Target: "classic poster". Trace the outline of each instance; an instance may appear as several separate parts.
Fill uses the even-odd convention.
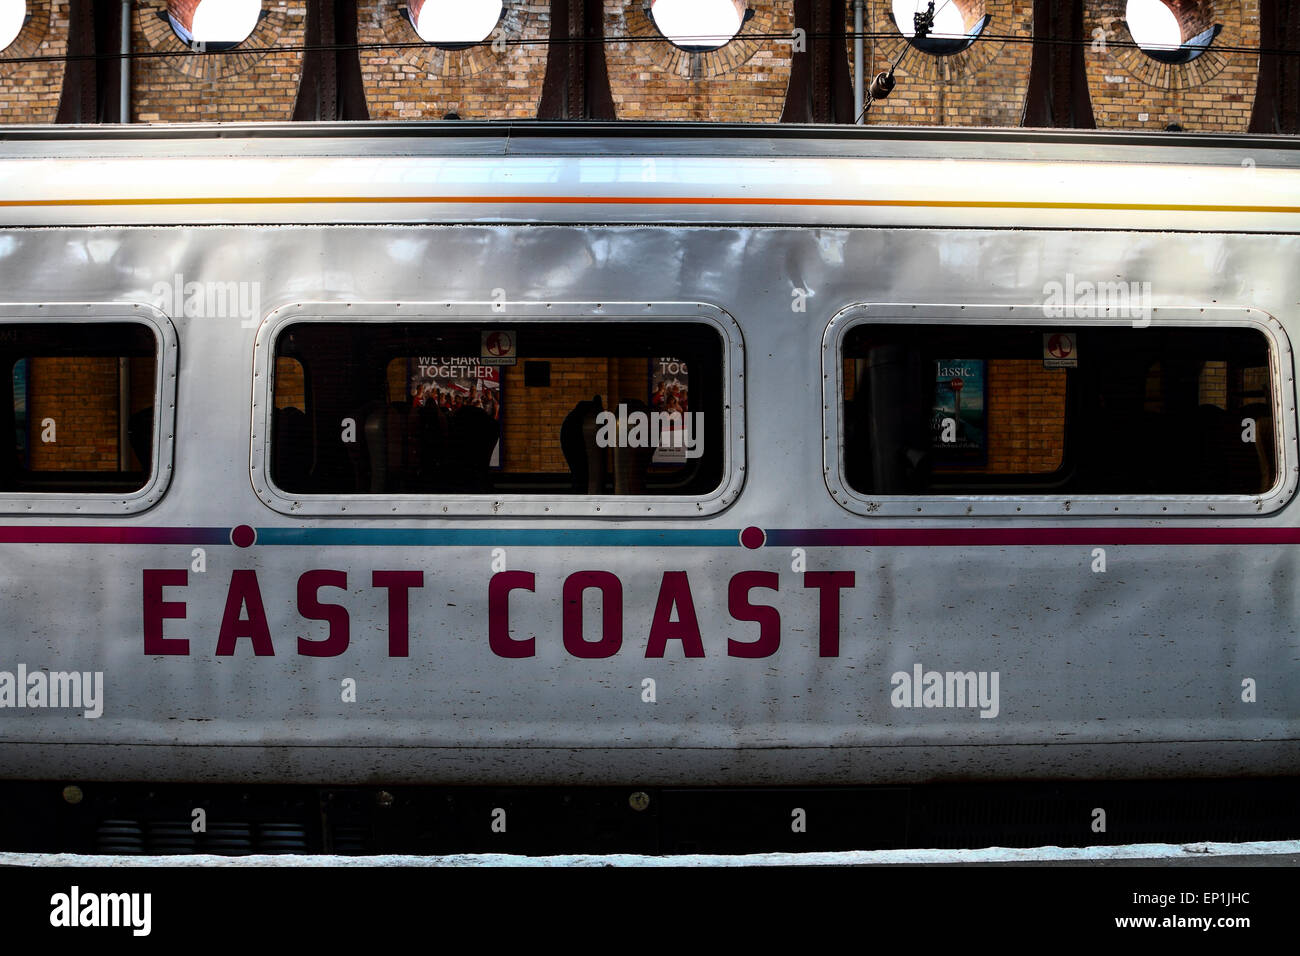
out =
[[[983,464],[987,459],[986,425],[985,361],[968,359],[937,360],[932,422],[932,446],[937,464]]]

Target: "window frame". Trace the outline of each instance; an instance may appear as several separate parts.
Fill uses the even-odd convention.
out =
[[[138,323],[152,331],[156,343],[152,459],[149,478],[142,488],[129,494],[55,491],[48,492],[0,491],[0,513],[46,515],[129,515],[144,512],[158,503],[169,488],[173,472],[178,346],[175,328],[166,315],[154,307],[143,303],[60,303],[56,304],[0,304],[0,330],[9,325],[106,324]]]
[[[621,519],[706,518],[726,510],[738,498],[745,476],[743,340],[738,322],[723,309],[704,303],[682,302],[526,302],[455,301],[437,302],[368,301],[298,303],[273,310],[260,324],[255,342],[250,461],[250,475],[255,493],[271,509],[284,515],[308,517],[348,515],[379,517],[421,516],[454,518],[470,516]],[[722,385],[724,436],[722,475],[719,485],[706,496],[677,495],[367,494],[292,494],[277,488],[270,478],[270,440],[274,403],[272,373],[277,339],[290,326],[301,323],[480,323],[485,320],[507,326],[551,323],[674,322],[697,321],[718,333],[724,363]]]
[[[1183,495],[974,494],[870,495],[852,489],[845,475],[842,353],[845,337],[855,327],[866,324],[961,325],[997,327],[1032,326],[1067,330],[1080,327],[1132,327],[1132,320],[1104,318],[1066,319],[1045,317],[1041,303],[1008,306],[905,303],[858,303],[842,309],[828,323],[822,340],[823,400],[823,475],[832,499],[851,514],[886,518],[1021,516],[1122,517],[1213,517],[1274,514],[1286,506],[1297,492],[1297,470],[1295,386],[1291,345],[1282,325],[1274,316],[1253,307],[1152,307],[1151,327],[1251,328],[1262,333],[1268,343],[1277,476],[1274,486],[1263,494]]]

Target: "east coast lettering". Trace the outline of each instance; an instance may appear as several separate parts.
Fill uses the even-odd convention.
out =
[[[652,613],[625,625],[624,581],[610,571],[578,570],[560,580],[540,581],[533,571],[510,570],[493,574],[487,581],[486,619],[488,648],[500,658],[534,657],[540,637],[513,634],[512,621],[530,621],[548,603],[561,608],[557,639],[571,657],[592,659],[608,658],[623,651],[625,635],[643,644],[643,657],[705,658],[705,639],[696,610],[697,593],[686,570],[663,571]],[[818,592],[817,610],[797,616],[786,610],[787,631],[810,631],[818,657],[840,657],[840,595],[856,586],[853,571],[807,571],[784,577],[773,571],[750,570],[733,574],[724,590],[709,588],[704,591],[712,600],[723,599],[732,621],[758,624],[757,633],[730,635],[713,653],[742,658],[763,658],[777,653],[782,641],[781,595],[795,588]],[[306,657],[335,657],[347,652],[352,639],[351,614],[343,601],[356,580],[342,570],[317,569],[304,572],[296,583],[296,613],[304,620],[328,623],[325,638],[297,637],[296,652]],[[259,658],[287,652],[283,642],[277,650],[257,571],[237,568],[230,573],[222,617],[216,629],[215,656],[224,657],[250,653]],[[192,642],[185,629],[190,615],[185,593],[193,586],[186,568],[143,570],[143,650],[146,655],[190,655]],[[417,570],[372,571],[368,576],[372,590],[387,592],[387,656],[410,656],[412,607],[418,602],[443,599],[425,590],[425,572]],[[601,628],[586,628],[581,610],[588,595],[599,600]]]

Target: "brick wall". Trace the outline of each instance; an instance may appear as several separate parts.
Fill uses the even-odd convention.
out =
[[[549,387],[524,386],[524,363],[505,368],[503,408],[504,444],[504,471],[518,473],[538,472],[551,473],[569,473],[569,468],[560,448],[559,435],[564,419],[578,402],[591,400],[593,395],[600,394],[608,407],[610,361],[605,359],[587,358],[564,359],[554,358],[549,360],[551,367]]]
[[[1213,405],[1220,408],[1227,409],[1228,396],[1227,363],[1223,361],[1207,361],[1203,367],[1198,384],[1198,405]]]
[[[656,38],[631,42],[606,42],[605,51],[611,93],[619,119],[677,120],[762,123],[779,121],[791,73],[791,42],[761,37],[762,33],[789,37],[793,30],[793,3],[776,0],[750,0],[748,7],[754,14],[735,39],[714,51],[689,52],[661,37],[649,14],[649,0],[606,0],[604,18],[605,37]]]
[[[270,47],[300,48],[305,42],[306,3],[283,0],[264,0],[262,17],[249,37],[228,52],[197,54],[190,51],[173,30],[165,15],[168,4],[162,0],[137,0],[133,18],[132,47],[137,53],[171,53],[167,56],[146,56],[135,59],[132,69],[132,119],[137,122],[282,121],[290,120],[301,75],[303,54],[299,51],[269,52]]]
[[[0,53],[0,123],[49,123],[55,121],[62,91],[64,64],[57,61],[26,63],[13,62],[16,58],[65,56],[68,48],[69,3],[55,0],[27,0],[28,20],[13,42]]]
[[[110,357],[45,357],[29,359],[28,384],[28,442],[31,471],[118,471],[119,421],[119,359]],[[129,408],[132,414],[152,406],[154,398],[154,359],[150,357],[130,358]],[[42,442],[42,421],[52,418],[55,429],[55,441]],[[139,460],[128,451],[128,468],[139,468]]]
[[[277,409],[293,407],[306,412],[305,378],[303,366],[297,359],[283,356],[276,358],[276,364],[274,386],[274,404]]]
[[[116,358],[35,358],[30,360],[28,415],[31,471],[60,470],[116,470],[118,466],[118,371]],[[42,421],[52,418],[55,428],[55,442],[42,442]]]
[[[1066,395],[1066,372],[1062,369],[1044,369],[1040,361],[996,360],[988,361],[988,403],[987,414],[988,454],[987,473],[1047,474],[1054,471],[1062,464]]]
[[[1259,54],[1228,52],[1230,48],[1258,48],[1260,0],[1165,0],[1188,37],[1215,23],[1223,27],[1205,54],[1185,64],[1162,63],[1133,46],[1124,19],[1126,0],[1084,0],[1083,37],[1088,88],[1098,127],[1163,129],[1173,122],[1191,130],[1246,131],[1258,82]],[[604,53],[616,115],[622,119],[776,122],[781,115],[791,75],[793,4],[790,0],[749,0],[751,15],[737,38],[715,51],[691,52],[662,38],[649,15],[650,0],[603,0]],[[357,0],[358,41],[378,48],[360,51],[362,83],[370,113],[376,119],[429,119],[455,112],[467,118],[531,118],[537,115],[548,55],[550,0],[508,0],[495,33],[506,45],[448,49],[421,43],[397,0]],[[166,0],[135,0],[132,48],[143,56],[132,63],[132,120],[139,122],[287,120],[292,116],[303,66],[303,53],[293,49],[305,43],[305,0],[264,0],[262,18],[249,38],[229,52],[195,55],[175,35],[165,17]],[[865,42],[868,79],[903,52],[896,91],[866,114],[871,124],[1020,125],[1033,53],[1032,44],[992,38],[1007,35],[1031,39],[1033,0],[949,0],[968,23],[990,14],[984,37],[962,52],[940,57],[914,48],[896,30],[889,0],[871,0],[865,32],[885,36]],[[70,0],[28,0],[29,19],[14,42],[0,54],[0,123],[53,123],[63,90],[63,62],[17,63],[23,58],[67,55]],[[199,0],[175,0],[180,14]],[[852,4],[846,4],[846,28],[852,32]],[[852,40],[844,54],[852,62]]]
[[[1120,45],[1133,40],[1124,22],[1125,0],[1090,0],[1085,5],[1084,32],[1095,40],[1085,51],[1089,91],[1098,128],[1163,129],[1174,122],[1188,130],[1244,132],[1248,129],[1258,80],[1259,54],[1221,52],[1228,47],[1259,47],[1259,0],[1170,0],[1165,4],[1182,15],[1184,34],[1206,22],[1222,24],[1223,28],[1203,55],[1185,64],[1168,64],[1157,61],[1135,47]]]
[[[873,103],[867,113],[868,124],[1015,126],[1021,125],[1033,51],[1030,42],[1010,42],[987,37],[1012,36],[1028,40],[1033,34],[1033,0],[955,0],[967,24],[973,24],[986,13],[992,18],[982,33],[986,36],[959,53],[939,57],[916,48],[899,33],[891,14],[892,4],[879,0],[868,5],[871,15],[864,21],[865,33],[886,35],[890,38],[864,42],[865,83],[902,56],[895,73],[896,88],[887,99]],[[852,65],[854,24],[851,2],[847,10],[847,54]]]
[[[423,43],[398,4],[387,0],[357,0],[358,38],[361,45],[376,44],[384,48],[360,50],[360,62],[368,110],[371,119],[439,119],[451,111],[466,119],[535,118],[545,73],[550,25],[549,0],[513,0],[505,4],[505,14],[492,34],[505,42],[495,48],[490,42],[463,49],[447,49]]]

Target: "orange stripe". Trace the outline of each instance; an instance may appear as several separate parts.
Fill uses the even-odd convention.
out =
[[[1045,209],[1120,211],[1264,213],[1299,213],[1300,206],[1251,206],[1218,204],[1095,203],[1018,201],[866,199],[798,198],[776,197],[551,196],[303,196],[299,197],[179,197],[48,199],[0,200],[0,207],[217,205],[314,204],[503,204],[766,206],[813,206],[1018,209]]]

